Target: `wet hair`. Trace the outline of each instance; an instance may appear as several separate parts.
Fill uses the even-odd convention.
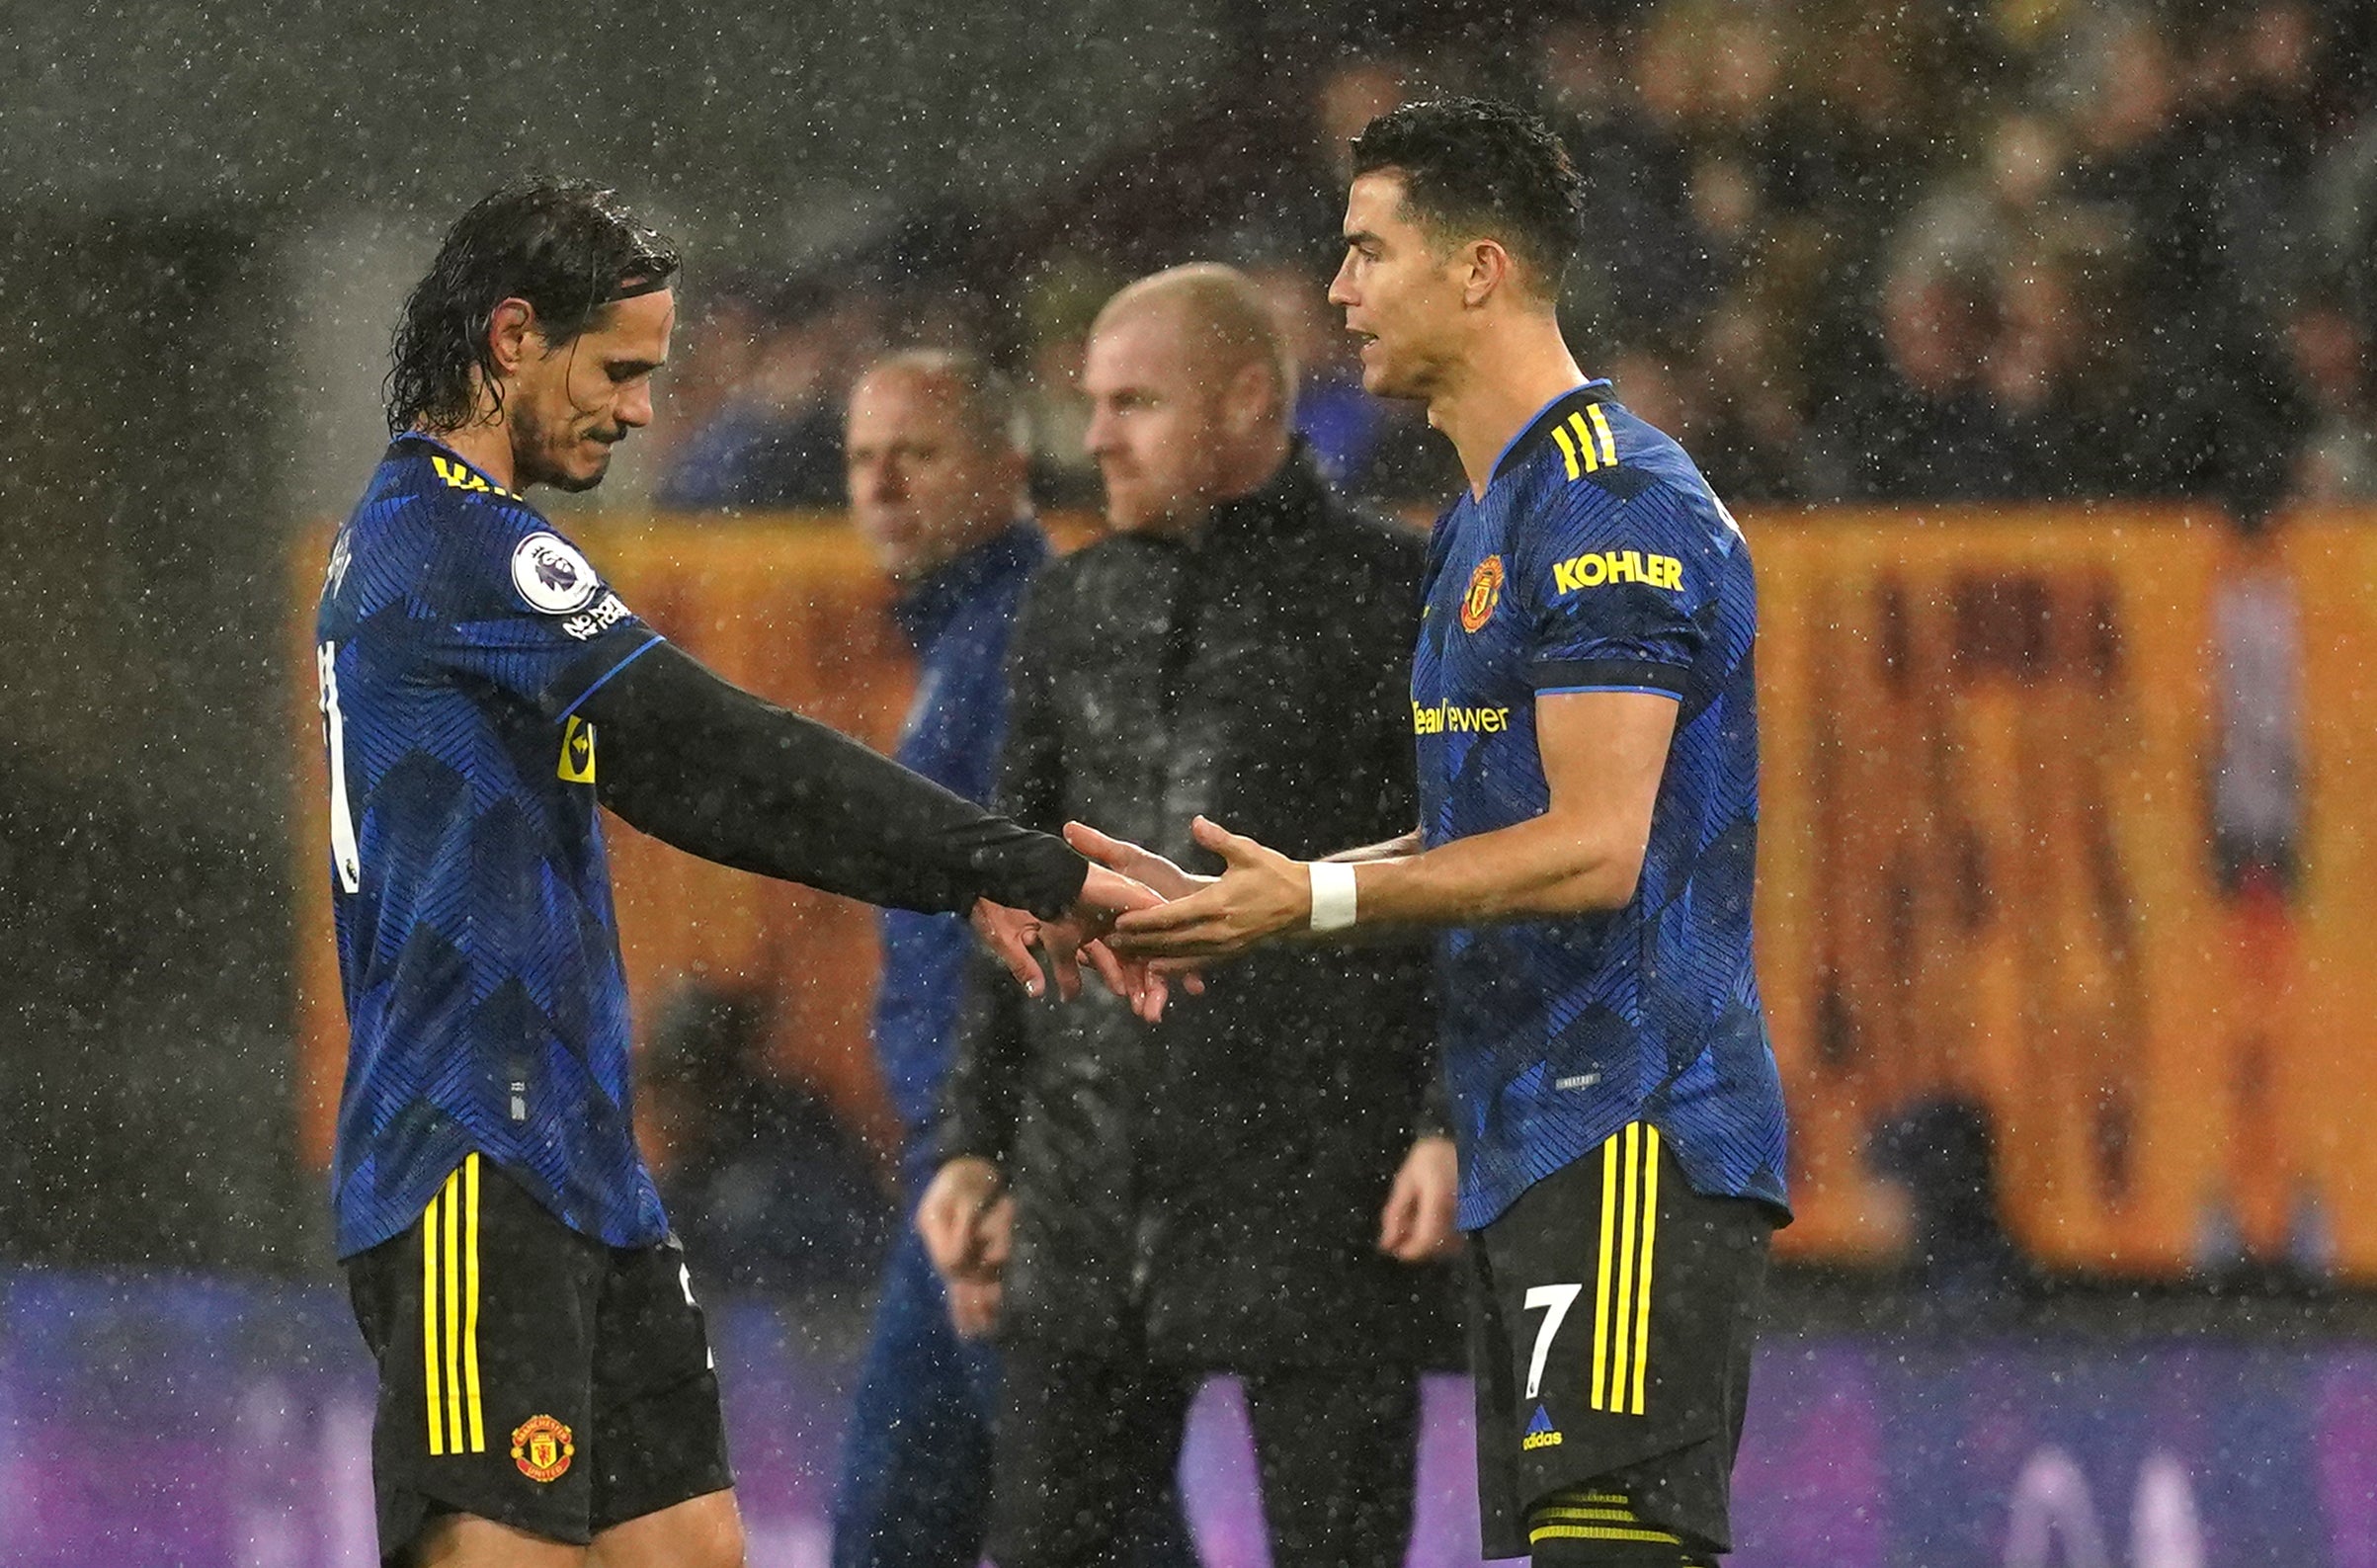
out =
[[[592,182],[539,180],[504,187],[472,206],[449,231],[430,270],[409,294],[391,341],[391,366],[383,389],[383,407],[391,435],[419,426],[445,432],[466,424],[478,413],[476,375],[501,404],[502,394],[489,336],[493,311],[505,298],[522,298],[535,310],[535,331],[549,347],[574,342],[607,304],[666,288],[683,263],[675,243],[640,222],[611,191]]]
[[[1387,170],[1402,177],[1405,204],[1423,226],[1442,237],[1488,236],[1496,240],[1540,280],[1533,291],[1547,299],[1556,297],[1567,267],[1579,244],[1583,183],[1565,147],[1543,122],[1508,104],[1452,96],[1406,105],[1372,120],[1351,145],[1354,176]]]
[[[1010,451],[1027,454],[1031,448],[1030,428],[1022,397],[1014,381],[978,354],[966,350],[936,348],[911,348],[891,353],[868,366],[859,380],[886,373],[901,373],[945,383],[951,389],[955,415],[970,437],[986,452]]]

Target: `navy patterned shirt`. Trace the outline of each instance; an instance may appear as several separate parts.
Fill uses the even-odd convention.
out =
[[[1752,960],[1752,891],[1756,847],[1758,749],[1753,663],[1756,606],[1750,554],[1739,529],[1680,447],[1610,400],[1602,380],[1556,398],[1504,452],[1482,500],[1465,493],[1435,526],[1413,687],[1424,838],[1431,847],[1540,816],[1550,804],[1534,724],[1540,695],[1629,690],[1672,697],[1680,705],[1636,894],[1616,912],[1452,930],[1440,942],[1443,1046],[1461,1161],[1459,1224],[1473,1230],[1489,1224],[1524,1191],[1639,1117],[1660,1126],[1696,1191],[1786,1205],[1783,1106]]]
[[[570,1227],[613,1246],[651,1245],[667,1236],[667,1220],[632,1136],[627,1000],[596,801],[597,736],[576,711],[594,690],[660,640],[608,590],[583,555],[528,505],[434,440],[409,435],[395,440],[334,542],[317,620],[316,653],[331,779],[330,878],[351,1043],[332,1163],[338,1255],[352,1256],[403,1231],[469,1151],[483,1152]]]

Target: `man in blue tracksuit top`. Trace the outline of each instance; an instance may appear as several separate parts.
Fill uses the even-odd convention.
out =
[[[895,756],[905,766],[977,802],[991,793],[1007,718],[1005,664],[1010,630],[1028,581],[1049,550],[1028,513],[1026,446],[1013,390],[970,355],[912,350],[878,362],[853,388],[846,454],[853,515],[899,591],[893,613],[919,655],[917,687]],[[834,1522],[834,1568],[970,1568],[979,1561],[987,1521],[997,1358],[984,1336],[996,1313],[995,1285],[950,1301],[912,1226],[903,1226],[888,1265],[847,1438]],[[957,917],[885,911],[874,1039],[884,1078],[908,1136],[902,1178],[911,1209],[935,1171],[921,1133],[933,1120],[951,1049],[972,935]],[[1144,1559],[1152,1565],[1192,1562],[1175,1518],[1155,1524]]]

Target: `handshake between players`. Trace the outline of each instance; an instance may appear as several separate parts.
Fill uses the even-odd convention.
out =
[[[1157,853],[1076,821],[1065,826],[1065,841],[1092,863],[1075,906],[1059,919],[1047,920],[983,899],[969,916],[978,937],[1032,998],[1045,996],[1051,977],[1061,1001],[1079,995],[1083,961],[1146,1023],[1160,1022],[1174,979],[1193,995],[1203,991],[1202,969],[1302,925],[1329,931],[1330,876],[1341,862],[1302,865],[1199,816],[1191,829],[1195,842],[1225,860],[1226,871],[1220,876],[1192,874]]]

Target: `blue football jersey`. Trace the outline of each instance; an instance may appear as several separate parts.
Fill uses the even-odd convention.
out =
[[[1600,380],[1556,399],[1504,452],[1482,500],[1465,493],[1435,527],[1412,690],[1425,840],[1431,846],[1518,824],[1550,805],[1534,723],[1537,697],[1566,692],[1644,691],[1675,698],[1680,705],[1637,891],[1617,912],[1453,930],[1440,943],[1443,1046],[1461,1157],[1459,1224],[1484,1227],[1524,1191],[1637,1118],[1659,1126],[1697,1192],[1785,1203],[1784,1113],[1751,954],[1759,763],[1752,655],[1757,612],[1749,551],[1740,531],[1680,447],[1610,400]]]
[[[627,1000],[594,788],[599,739],[576,710],[594,690],[658,641],[537,512],[434,440],[409,435],[394,442],[334,542],[317,619],[316,652],[331,784],[330,874],[350,1042],[332,1168],[338,1254],[349,1257],[404,1230],[469,1151],[491,1158],[571,1228],[615,1247],[653,1244],[668,1234],[662,1207],[632,1136]]]

